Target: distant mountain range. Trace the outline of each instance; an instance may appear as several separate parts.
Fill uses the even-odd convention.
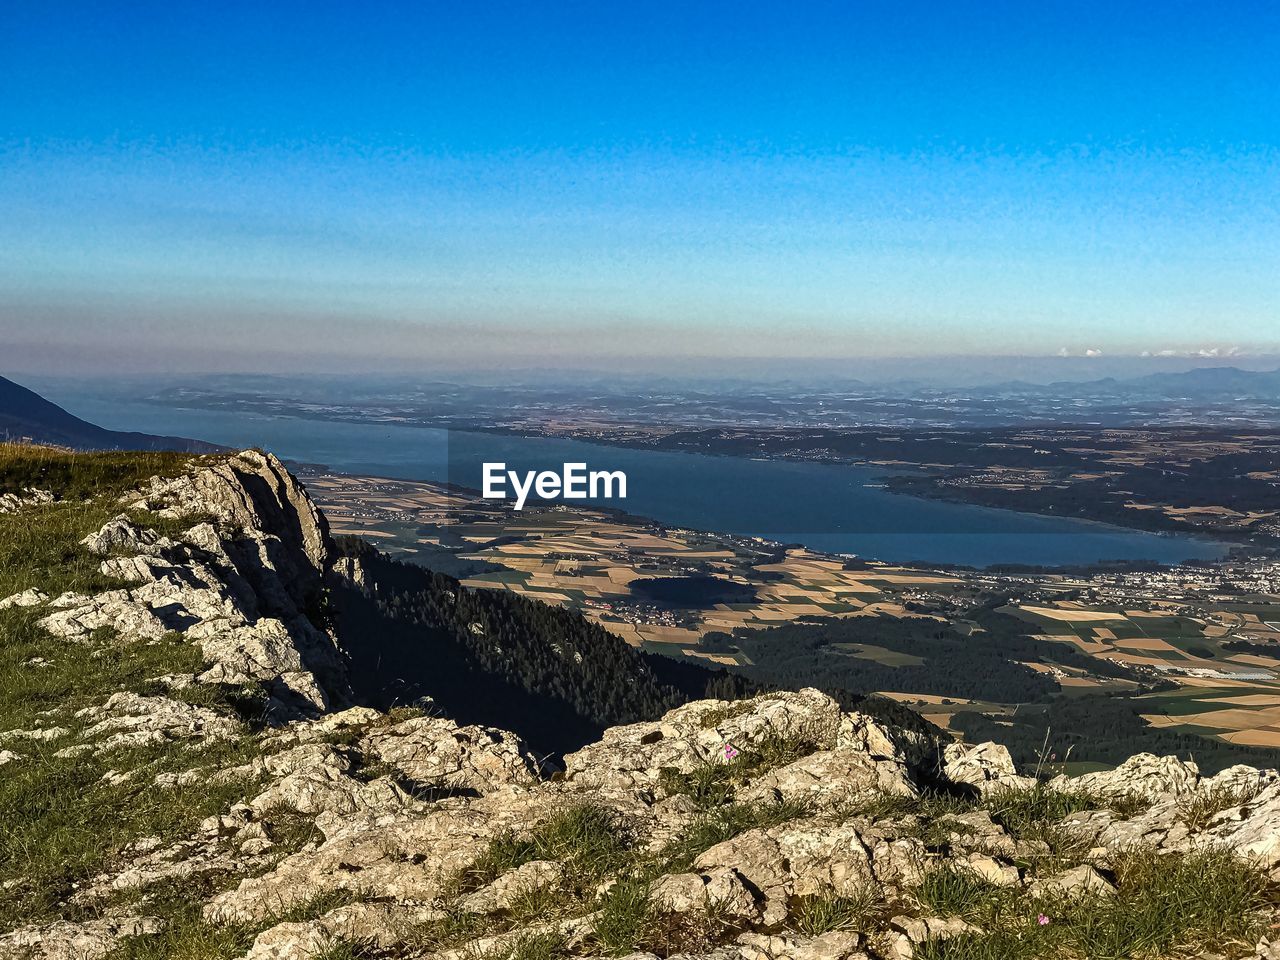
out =
[[[0,441],[25,441],[62,446],[78,450],[168,450],[199,453],[215,452],[224,448],[200,440],[108,430],[77,417],[32,391],[0,376]]]
[[[1268,400],[1280,399],[1280,371],[1252,371],[1231,367],[1204,367],[1176,373],[1159,373],[1131,378],[1110,377],[1089,381],[1056,381],[1045,385],[1016,381],[994,385],[968,392],[982,394],[1020,394],[1028,396],[1071,396],[1090,399],[1219,401],[1237,399]]]

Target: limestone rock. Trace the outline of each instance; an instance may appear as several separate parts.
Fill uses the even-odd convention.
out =
[[[54,502],[55,498],[51,491],[37,488],[26,488],[20,494],[8,493],[0,494],[0,514],[15,514],[28,507],[45,505]]]
[[[161,924],[155,918],[129,917],[95,920],[78,923],[61,921],[45,926],[25,926],[0,936],[0,956],[24,960],[99,960],[127,937],[159,932]]]
[[[1238,806],[1225,810],[1212,820],[1203,834],[1190,841],[1190,845],[1227,850],[1242,858],[1254,861],[1262,868],[1274,874],[1280,870],[1280,784],[1273,783],[1255,797]]]
[[[687,773],[707,764],[726,762],[726,744],[739,751],[772,738],[804,738],[833,747],[842,715],[835,701],[816,690],[771,693],[748,702],[699,701],[676,708],[657,721],[610,728],[601,740],[565,757],[565,779],[589,786],[617,790],[654,789],[664,767]]]
[[[997,886],[1018,886],[1021,881],[1021,876],[1017,867],[1010,864],[1003,863],[985,854],[977,853],[970,853],[959,861],[984,880]]]
[[[273,454],[246,449],[220,464],[173,479],[154,478],[139,496],[131,499],[131,505],[156,510],[164,515],[176,517],[211,514],[228,524],[271,531],[278,536],[283,546],[297,549],[315,573],[325,570],[333,553],[326,520],[296,480]],[[289,573],[304,574],[297,562],[289,562]],[[288,553],[282,552],[277,559],[285,559]]]
[[[75,715],[89,723],[80,738],[92,742],[94,750],[99,752],[123,747],[188,739],[214,740],[235,738],[240,732],[239,724],[211,709],[163,697],[146,697],[126,691],[112,695],[103,705],[80,709]]]
[[[154,478],[146,489],[125,501],[170,516],[214,516],[216,521],[197,523],[175,542],[139,525],[127,514],[116,517],[83,541],[87,550],[103,556],[101,571],[133,585],[91,596],[66,594],[49,605],[56,608],[39,622],[53,635],[83,642],[105,627],[127,641],[158,640],[175,631],[200,644],[209,667],[198,679],[210,683],[263,683],[269,696],[268,715],[276,721],[319,714],[346,703],[345,669],[333,638],[305,616],[321,593],[332,553],[326,523],[302,488],[274,457],[248,450],[216,465],[173,479]]]
[[[741,796],[744,801],[769,797],[781,800],[810,801],[819,805],[830,805],[857,795],[872,792],[898,796],[914,796],[917,792],[904,763],[888,758],[877,758],[852,748],[818,752],[771,771],[756,779]]]
[[[981,933],[980,929],[959,918],[939,918],[933,917],[915,918],[900,916],[890,921],[890,928],[900,932],[898,936],[890,941],[886,954],[887,960],[908,960],[915,955],[914,947],[925,942],[945,940],[964,934]]]
[[[362,751],[395,768],[419,789],[445,793],[463,791],[481,795],[499,787],[517,784],[531,786],[538,781],[539,765],[536,759],[513,734],[498,729],[476,726],[461,727],[449,720],[431,717],[416,717],[390,726],[380,727],[366,734],[358,745]]]
[[[1006,746],[989,742],[977,745],[950,743],[945,746],[943,774],[951,783],[972,785],[984,794],[994,790],[1029,787],[1035,780],[1020,776]]]
[[[855,931],[830,931],[813,937],[788,932],[770,935],[748,933],[740,935],[736,941],[739,946],[738,960],[860,960],[865,960],[866,955],[858,950],[863,938]]]
[[[506,909],[520,896],[559,883],[564,871],[560,864],[552,861],[537,860],[526,863],[502,876],[464,899],[461,906],[472,913],[490,913]]]
[[[0,733],[0,743],[22,740],[45,742],[61,738],[69,735],[70,731],[66,728],[58,726],[53,727],[13,730]]]
[[[1176,757],[1158,757],[1146,752],[1130,758],[1113,770],[1087,774],[1071,779],[1060,777],[1055,779],[1054,785],[1062,788],[1096,792],[1109,796],[1132,796],[1154,800],[1169,796],[1178,797],[1194,791],[1199,780],[1198,768],[1194,763],[1180,760]]]
[[[152,530],[136,526],[127,515],[119,515],[105,524],[95,533],[89,535],[80,541],[89,552],[102,556],[118,552],[156,556],[161,556],[165,550],[173,547],[172,541],[157,534]]]
[[[36,588],[30,588],[22,592],[10,596],[0,600],[0,610],[12,607],[28,607],[40,605],[46,603],[49,598],[47,594]]]
[[[762,922],[769,926],[786,918],[790,897],[822,894],[829,891],[842,895],[876,885],[870,854],[854,826],[819,823],[802,824],[788,823],[777,827],[750,830],[705,851],[695,859],[694,866],[703,873],[729,869],[741,876],[751,890],[758,891],[762,899]]]
[[[1061,872],[1051,877],[1034,881],[1029,888],[1030,895],[1042,897],[1054,895],[1075,899],[1089,894],[1106,895],[1115,893],[1115,886],[1090,865],[1082,864]]]

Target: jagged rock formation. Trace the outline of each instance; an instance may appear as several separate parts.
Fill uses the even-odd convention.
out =
[[[1141,754],[1115,770],[1044,783],[1020,774],[1003,746],[944,744],[840,706],[820,691],[772,692],[741,701],[701,700],[679,706],[655,720],[608,728],[599,739],[550,764],[510,732],[433,715],[430,704],[387,712],[351,704],[340,645],[323,617],[326,577],[360,575],[349,557],[337,572],[324,518],[277,459],[251,450],[173,478],[158,478],[120,502],[120,512],[81,541],[102,573],[130,584],[95,594],[51,594],[36,582],[0,601],[0,608],[28,615],[62,644],[96,649],[105,627],[117,643],[199,645],[200,670],[149,676],[146,690],[120,690],[70,712],[49,711],[29,727],[0,732],[5,771],[53,759],[111,762],[102,782],[144,786],[162,797],[198,787],[229,799],[176,832],[134,837],[68,894],[62,919],[10,920],[0,931],[0,957],[82,960],[121,957],[142,937],[179,956],[194,942],[215,943],[228,958],[419,957],[683,956],[708,960],[793,960],[943,957],[945,945],[1003,936],[1075,937],[1079,912],[1142,899],[1135,849],[1177,869],[1217,869],[1241,877],[1240,916],[1221,919],[1199,956],[1271,957],[1269,900],[1280,881],[1280,780],[1275,772],[1239,767],[1203,779],[1193,764]],[[250,685],[265,693],[266,712],[248,719],[201,692]],[[123,760],[145,750],[182,754],[195,743],[204,749],[186,765],[128,768]],[[1047,955],[1083,956],[1080,940],[1046,941]],[[987,913],[960,903],[956,889],[1002,906]],[[1206,928],[1187,926],[1174,946],[1183,949]]]
[[[172,479],[155,478],[148,488],[124,499],[124,512],[81,541],[86,550],[102,557],[100,571],[135,585],[90,596],[68,593],[42,602],[34,589],[2,600],[1,604],[46,605],[49,611],[39,623],[53,635],[80,641],[104,627],[124,636],[157,639],[174,630],[199,644],[209,667],[195,681],[214,683],[262,683],[270,699],[270,715],[275,718],[314,715],[348,701],[343,666],[333,637],[315,615],[333,553],[326,522],[294,478],[273,455],[247,451],[216,465]],[[130,516],[134,510],[148,510],[166,518],[193,522],[176,540],[139,527]]]

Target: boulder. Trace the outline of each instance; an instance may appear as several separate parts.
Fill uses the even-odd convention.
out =
[[[1195,790],[1200,779],[1197,765],[1172,756],[1160,757],[1147,753],[1132,756],[1113,770],[1090,773],[1075,778],[1057,777],[1052,783],[1057,788],[1097,793],[1110,797],[1137,797],[1152,800],[1182,796]]]
[[[381,726],[367,732],[358,745],[362,752],[394,768],[418,790],[444,794],[462,792],[478,795],[511,785],[531,786],[539,780],[540,763],[514,734],[493,728],[474,726],[459,727],[454,721],[433,717],[416,717],[388,726]]]
[[[993,790],[1029,787],[1035,783],[1033,778],[1019,776],[1007,746],[989,742],[977,745],[950,743],[945,746],[943,774],[946,779],[955,784],[972,785],[984,794]]]

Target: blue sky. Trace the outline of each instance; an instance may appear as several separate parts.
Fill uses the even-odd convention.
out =
[[[699,4],[477,3],[67,4],[10,5],[0,17],[0,342],[11,369],[404,369],[483,365],[642,366],[676,358],[756,358],[1038,355],[1270,355],[1280,351],[1280,11],[1267,4],[985,3]]]

